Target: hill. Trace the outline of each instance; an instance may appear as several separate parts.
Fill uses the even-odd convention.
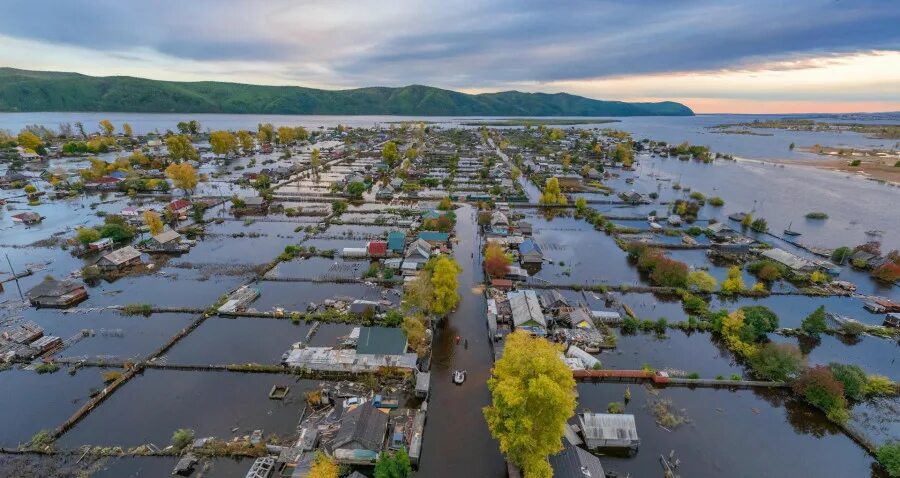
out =
[[[31,71],[0,67],[0,112],[58,111],[63,112],[145,112],[281,114],[464,116],[636,116],[650,115],[687,116],[694,114],[689,108],[677,102],[637,103],[597,100],[564,93],[550,94],[511,91],[473,95],[421,85],[398,87],[371,87],[334,91],[291,86],[269,86],[216,82],[172,82],[120,76],[110,77],[94,77],[76,73]]]

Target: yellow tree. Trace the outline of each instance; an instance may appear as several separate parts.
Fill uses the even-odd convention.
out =
[[[101,129],[105,136],[112,136],[115,128],[113,124],[107,119],[103,119],[98,123]]]
[[[250,132],[243,130],[237,132],[237,136],[244,154],[251,154],[254,150],[255,144],[253,136]]]
[[[190,194],[196,186],[198,182],[198,179],[196,171],[189,163],[173,163],[166,168],[165,173],[167,177],[171,179],[177,188],[181,189]]]
[[[742,275],[740,267],[736,266],[729,267],[726,280],[721,283],[721,291],[727,294],[739,292],[746,288]]]
[[[275,134],[273,125],[269,123],[259,124],[258,127],[257,139],[261,144],[270,143],[274,140]]]
[[[295,137],[295,131],[293,128],[282,126],[277,129],[278,138],[280,143],[283,145],[287,145],[293,142]]]
[[[507,337],[502,357],[495,364],[488,385],[492,395],[492,404],[484,409],[484,414],[491,432],[509,461],[523,469],[525,478],[551,478],[553,474],[547,458],[562,449],[562,439],[567,420],[574,414],[576,402],[575,395],[575,382],[571,370],[560,357],[560,348],[543,338],[533,337],[525,332],[517,331]]]
[[[569,154],[568,153],[564,153],[561,159],[561,164],[564,171],[568,171],[570,167],[571,163],[571,158]]]
[[[321,451],[317,451],[312,465],[307,475],[307,478],[338,478],[340,469],[338,465],[329,457]]]
[[[199,156],[190,138],[186,135],[180,134],[182,135],[173,135],[166,138],[166,145],[171,159],[176,162],[193,160],[195,161],[199,160]]]
[[[404,285],[404,296],[402,306],[405,311],[419,311],[423,313],[427,313],[431,311],[434,299],[434,293],[430,271],[424,270],[419,272],[415,279],[409,282]]]
[[[321,164],[320,156],[321,154],[319,148],[314,148],[311,153],[311,161],[310,165],[312,169],[314,174],[318,175],[318,170]]]
[[[547,180],[542,195],[539,202],[546,205],[563,205],[567,204],[567,199],[562,193],[559,185],[558,178],[552,177]]]
[[[144,222],[150,230],[151,235],[156,235],[163,232],[164,226],[162,221],[160,217],[155,211],[148,210],[143,213],[143,218]]]
[[[432,312],[438,315],[444,315],[450,312],[458,305],[460,298],[457,291],[458,285],[457,275],[461,272],[461,269],[454,260],[446,256],[440,256],[435,260],[431,279],[434,296],[434,301],[432,305]]]
[[[304,127],[300,126],[301,127],[297,127],[294,131],[294,138],[299,141],[305,141],[309,139],[309,133]]]
[[[399,162],[400,158],[400,154],[397,145],[393,141],[389,141],[385,143],[382,152],[382,157],[389,167],[393,167]]]
[[[215,131],[210,134],[209,141],[213,152],[218,155],[222,155],[231,152],[237,153],[239,148],[239,139],[229,131]]]
[[[34,151],[44,145],[40,137],[29,131],[23,131],[17,136],[17,141],[18,145],[28,150]]]
[[[133,132],[132,128],[130,124],[126,122],[127,123],[123,123],[122,127],[123,131],[123,135],[126,137],[132,137],[133,133]]]

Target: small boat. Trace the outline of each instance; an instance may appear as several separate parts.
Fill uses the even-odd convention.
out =
[[[783,231],[785,235],[794,236],[798,236],[802,234],[802,233],[795,231],[791,230],[792,222],[790,222],[788,227]]]
[[[466,377],[466,371],[464,370],[462,371],[456,370],[453,375],[453,382],[458,385],[460,385],[465,381]]]

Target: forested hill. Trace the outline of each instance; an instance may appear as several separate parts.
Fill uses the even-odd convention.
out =
[[[171,82],[129,77],[94,77],[75,73],[31,71],[0,67],[0,112],[52,111],[57,112],[148,112],[283,114],[477,116],[633,116],[652,115],[683,116],[694,115],[691,109],[677,102],[635,103],[596,100],[564,93],[548,94],[511,91],[473,95],[421,85],[398,87],[371,87],[336,91],[290,86],[269,86],[216,82]]]

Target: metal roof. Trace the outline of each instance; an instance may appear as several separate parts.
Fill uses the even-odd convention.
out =
[[[586,438],[590,440],[630,440],[635,441],[639,440],[637,433],[634,415],[628,414],[617,414],[583,413],[580,418],[582,429]]]

